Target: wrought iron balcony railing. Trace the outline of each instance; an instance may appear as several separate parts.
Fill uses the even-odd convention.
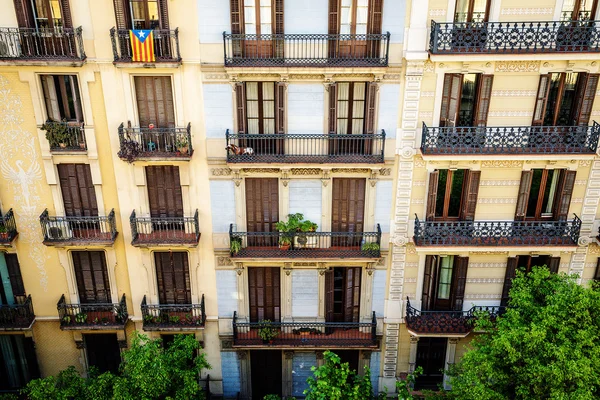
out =
[[[0,216],[0,245],[7,245],[11,244],[13,240],[17,237],[18,233],[15,220],[14,215],[12,208],[5,214]]]
[[[555,126],[488,127],[428,127],[423,123],[421,149],[423,155],[466,154],[595,154],[598,147],[598,141],[600,137],[600,124],[594,121],[592,126],[571,126],[567,127]]]
[[[388,60],[390,36],[389,32],[382,34],[301,34],[230,34],[223,32],[225,66],[270,66],[303,67],[309,66],[324,67],[337,67],[388,66]]]
[[[153,30],[155,63],[180,63],[182,59],[180,53],[178,27],[174,30],[156,29]],[[114,26],[110,31],[114,60],[115,63],[131,63],[133,55],[129,30],[117,30]]]
[[[367,323],[341,322],[239,322],[235,311],[233,317],[233,345],[242,347],[246,346],[257,347],[319,347],[336,348],[359,347],[377,347],[377,319],[374,311],[372,317],[372,321]],[[263,340],[259,334],[260,330],[266,330],[275,335],[272,340]]]
[[[155,128],[125,127],[123,123],[118,128],[119,135],[120,147],[119,157],[125,160],[131,161],[141,158],[163,158],[165,157],[189,160],[193,152],[191,136],[191,124],[188,123],[187,127],[159,128]]]
[[[143,329],[147,331],[160,330],[187,330],[204,328],[206,319],[204,294],[199,304],[147,304],[147,299],[145,295],[142,301],[141,307],[143,322]]]
[[[430,53],[435,54],[461,54],[465,53],[482,54],[545,53],[596,52],[600,51],[600,42],[599,21],[593,21],[496,22],[438,23],[432,20],[430,39]]]
[[[501,306],[474,306],[467,311],[422,311],[412,307],[407,296],[406,320],[405,320],[408,330],[416,334],[467,334],[473,330],[474,326],[474,321],[480,313],[487,313],[493,319],[502,314],[505,308]]]
[[[231,134],[228,129],[226,133],[227,149],[227,161],[233,163],[384,163],[385,131],[381,130],[381,134],[351,134],[347,135],[327,134]]]
[[[16,61],[20,60],[27,61],[82,61],[86,59],[86,55],[83,46],[82,27],[74,28],[61,28],[52,29],[48,28],[0,28],[0,61]]]
[[[421,221],[415,215],[414,241],[417,246],[572,246],[577,245],[581,227],[581,220],[575,215],[572,221]]]
[[[232,257],[249,258],[380,258],[381,230],[378,223],[375,232],[249,232],[235,232],[233,224],[231,224],[229,233],[230,239],[230,249]]]
[[[117,235],[114,209],[111,210],[108,216],[49,216],[47,208],[40,216],[40,222],[44,239],[43,243],[50,246],[55,245],[80,245],[99,244],[112,245]]]
[[[0,305],[0,330],[16,330],[29,329],[32,325],[35,319],[35,316],[32,302],[31,295],[26,296],[15,296],[15,304],[7,305],[9,304],[4,304]]]
[[[125,294],[123,294],[119,303],[98,303],[76,304],[67,304],[64,293],[57,304],[61,330],[70,330],[83,329],[87,330],[116,329],[123,329],[127,322],[128,318],[128,314]]]
[[[134,209],[130,218],[132,236],[132,246],[162,245],[189,245],[196,246],[200,238],[198,211],[197,209],[193,217],[137,217]]]
[[[50,146],[50,150],[54,152],[65,151],[86,151],[87,148],[84,124],[79,122],[74,123],[61,121],[51,121],[49,120],[40,128],[46,132],[46,137]],[[57,131],[59,127],[64,131],[59,134]]]

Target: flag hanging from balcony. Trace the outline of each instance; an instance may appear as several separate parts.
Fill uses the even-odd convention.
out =
[[[132,48],[132,62],[155,62],[154,45],[153,30],[130,30],[130,40]]]

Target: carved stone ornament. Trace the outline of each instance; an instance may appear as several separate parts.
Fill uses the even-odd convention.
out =
[[[280,170],[277,168],[244,168],[243,167],[242,172],[249,174],[253,174],[272,173],[279,173]]]
[[[408,239],[406,236],[402,236],[398,235],[399,236],[395,236],[393,240],[393,244],[398,247],[400,247],[404,246],[408,243]]]
[[[234,175],[232,179],[235,185],[235,186],[239,187],[242,181],[242,179],[240,175],[240,171],[238,170],[237,170],[233,172],[233,176]]]
[[[372,170],[369,179],[368,179],[371,186],[374,187],[376,186],[378,179],[377,172],[376,170]]]
[[[319,168],[292,168],[291,170],[291,174],[294,175],[317,175],[321,174],[321,169]]]
[[[221,349],[229,349],[233,348],[233,341],[231,340],[222,340],[221,343]]]
[[[228,176],[232,174],[232,170],[229,168],[212,168],[211,171],[212,176]]]
[[[498,72],[536,72],[539,70],[540,64],[538,61],[504,61],[500,62],[496,62],[495,71]]]
[[[334,173],[351,173],[355,174],[360,173],[369,173],[371,169],[365,168],[333,168],[332,171]]]
[[[289,170],[282,170],[281,175],[281,181],[284,187],[287,187],[290,179],[289,178]]]
[[[364,360],[370,360],[372,351],[363,351],[361,353],[363,361]]]
[[[316,267],[317,265],[317,263],[315,262],[294,262],[293,265],[295,267]]]
[[[243,272],[243,263],[235,263],[235,269],[237,273],[237,274],[241,276]]]
[[[77,349],[85,349],[85,342],[82,340],[75,340],[75,344]]]
[[[323,170],[322,175],[321,181],[323,186],[326,187],[330,181],[331,179],[329,170]]]
[[[316,355],[316,359],[319,360],[323,360],[324,358],[323,351],[317,351],[315,353]]]
[[[284,262],[284,267],[283,269],[287,277],[288,276],[291,274],[292,270],[292,263],[286,262],[285,264]]]
[[[286,360],[292,360],[294,355],[294,351],[284,351],[284,356]]]
[[[406,146],[401,149],[400,154],[402,158],[410,159],[416,155],[416,150],[412,147]]]
[[[232,262],[230,258],[226,256],[218,256],[217,259],[217,266],[228,266],[232,265]]]
[[[590,237],[586,236],[580,236],[578,240],[578,246],[588,246],[592,241]]]
[[[237,353],[238,359],[243,360],[245,360],[247,357],[247,352],[245,351],[238,351]]]
[[[391,168],[381,168],[379,171],[379,175],[382,176],[391,176]]]

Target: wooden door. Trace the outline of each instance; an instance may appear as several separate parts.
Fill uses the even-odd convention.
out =
[[[275,225],[279,220],[278,178],[246,178],[245,183],[246,207],[246,224],[247,232],[263,232],[268,234],[260,236],[248,236],[248,246],[277,246],[278,242],[277,235],[269,235],[268,233],[276,232]]]
[[[72,254],[73,265],[76,279],[80,302],[83,304],[92,303],[112,303],[111,295],[104,251],[73,251]]]
[[[176,217],[180,218],[184,217],[182,193],[180,182],[179,169],[177,166],[170,166],[148,166],[145,168],[150,212],[151,217],[156,218]]]
[[[415,389],[419,390],[424,389],[437,390],[439,385],[443,380],[443,371],[445,367],[446,348],[447,344],[447,338],[420,337],[417,347],[416,367],[423,367],[423,374],[417,378],[415,385]]]
[[[174,111],[173,95],[171,83],[171,77],[167,76],[134,76],[139,125],[142,128],[148,128],[152,124],[155,128],[172,128],[176,126]],[[172,144],[165,135],[161,134],[149,128],[142,137],[144,149],[148,151],[152,151],[156,149],[164,149],[166,144]]]
[[[58,164],[57,166],[63,201],[66,216],[80,217],[81,216],[98,216],[98,209],[94,185],[92,181],[90,166],[87,164]]]
[[[332,246],[348,246],[355,247],[361,245],[362,238],[362,234],[364,227],[364,215],[365,199],[366,179],[362,178],[334,178],[332,192],[332,224],[331,228],[332,232],[342,233],[350,233],[349,235],[343,236],[337,235],[332,238]]]
[[[275,321],[279,321],[281,317],[280,290],[280,269],[276,267],[248,267],[248,274],[249,299],[250,315],[250,322],[257,322],[265,320]]]
[[[191,288],[189,266],[187,252],[154,252],[159,300],[159,304],[191,304]]]
[[[262,399],[269,394],[282,395],[282,355],[280,350],[262,350],[258,351],[250,351],[251,378],[252,392],[252,399]]]
[[[362,271],[360,267],[336,267],[331,271],[327,272],[325,282],[326,302],[325,306],[326,322],[359,322],[360,316],[360,305],[361,277]]]

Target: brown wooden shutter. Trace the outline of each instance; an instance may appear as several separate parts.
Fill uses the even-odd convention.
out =
[[[437,256],[427,255],[425,260],[424,279],[421,300],[421,308],[424,312],[432,309],[433,299],[435,295],[435,289],[434,285],[435,279],[436,266]]]
[[[426,220],[430,221],[434,220],[435,216],[436,206],[437,193],[438,187],[439,171],[436,170],[430,173],[429,178],[429,184],[427,200],[426,216]]]
[[[169,30],[169,18],[167,0],[158,0],[159,15],[160,21],[159,20],[161,29]]]
[[[18,260],[17,254],[5,254],[5,259],[7,267],[9,279],[13,294],[13,296],[25,296],[26,294]]]
[[[31,7],[31,3],[30,0],[14,0],[14,6],[18,24],[19,27],[24,28],[34,28],[35,24],[33,20],[33,15]]]
[[[458,119],[459,103],[461,94],[463,77],[462,74],[446,74],[444,78],[443,92],[440,116],[440,127],[451,127],[456,125]]]
[[[467,171],[467,176],[465,181],[466,185],[464,186],[463,195],[464,197],[462,202],[461,219],[468,221],[473,221],[474,219],[476,208],[477,203],[479,186],[480,182],[481,171]]]
[[[258,322],[263,320],[280,321],[281,316],[280,295],[280,269],[273,267],[248,267],[248,274],[249,300],[250,322]]]
[[[351,268],[346,268],[345,296],[344,303],[345,307],[344,314],[344,322],[359,322],[360,316],[360,298],[361,276],[361,267],[353,267]]]
[[[285,133],[285,98],[286,84],[282,82],[278,82],[276,85],[275,100],[276,104],[275,125],[276,123],[275,133],[281,134]]]
[[[274,28],[273,34],[284,34],[284,0],[274,0],[274,19],[273,30]]]
[[[454,311],[462,311],[463,307],[465,289],[469,257],[455,257],[454,262],[454,269],[452,281],[452,286],[451,291],[452,295],[451,306]]]
[[[64,207],[66,216],[98,216],[98,209],[94,185],[92,181],[90,166],[87,164],[58,164],[57,167],[63,200]]]
[[[332,193],[333,191],[332,202],[332,232],[363,232],[364,226],[364,218],[365,196],[366,182],[364,178],[333,178]]]
[[[191,288],[189,266],[187,252],[154,252],[159,299],[160,304],[191,304]]]
[[[241,82],[237,82],[235,88],[236,98],[237,120],[237,133],[240,134],[246,133],[246,103],[245,88],[245,84]]]
[[[129,0],[114,0],[115,19],[116,21],[117,29],[121,30],[125,30],[131,28],[131,19],[129,13]]]
[[[244,34],[244,0],[230,0],[230,5],[231,27],[231,34]]]
[[[328,33],[331,35],[339,34],[339,30],[340,26],[339,21],[339,0],[329,0],[329,8],[328,29]]]
[[[562,170],[560,178],[556,197],[554,215],[554,219],[563,221],[567,219],[572,195],[575,182],[576,171],[572,171]]]
[[[598,260],[594,276],[594,281],[599,282],[600,282],[600,258],[598,258]]]
[[[368,8],[369,16],[367,30],[368,34],[382,34],[382,14],[383,0],[369,0],[369,4]]]
[[[533,117],[532,126],[539,126],[543,125],[544,118],[546,109],[550,85],[551,75],[549,74],[545,74],[540,76],[539,84],[536,99],[534,112]]]
[[[478,89],[476,102],[475,121],[475,126],[480,127],[485,127],[487,124],[488,113],[489,109],[492,90],[493,82],[493,75],[481,75]]]
[[[505,276],[503,286],[501,301],[501,306],[507,306],[509,299],[509,293],[512,286],[512,280],[515,276],[518,262],[518,257],[509,257],[507,262],[507,266],[505,272]]]
[[[369,82],[367,85],[366,101],[366,105],[365,134],[371,134],[375,133],[375,128],[376,114],[375,112],[376,108],[376,104],[378,85],[374,82]]]
[[[77,284],[80,301],[82,303],[110,303],[111,301],[109,281],[104,252],[100,251],[73,251],[72,254],[73,263]]]
[[[183,207],[182,192],[180,182],[179,168],[176,166],[163,165],[165,166],[147,166],[145,169],[150,213],[151,217],[157,218],[172,217],[178,217],[180,218],[184,216]]]
[[[134,76],[139,122],[140,127],[147,127],[151,124],[154,124],[156,128],[169,128],[175,126],[175,119],[173,97],[171,82],[171,77],[167,76]]]
[[[575,100],[577,102],[574,114],[574,124],[578,126],[588,126],[591,116],[594,99],[596,95],[596,90],[597,90],[599,74],[583,74],[584,76]]]
[[[533,173],[532,171],[522,171],[522,173],[518,195],[516,210],[515,215],[515,221],[522,221],[525,219],[531,186],[532,181]]]
[[[550,272],[555,274],[558,273],[561,258],[559,257],[550,257],[549,263],[548,264],[548,268]]]
[[[328,107],[329,111],[328,116],[329,134],[337,134],[337,84],[329,84],[329,102]]]
[[[334,274],[333,269],[331,269],[325,273],[325,322],[334,322]]]
[[[279,221],[279,209],[278,182],[278,178],[245,178],[246,207],[246,228],[248,232],[275,232],[275,223]]]
[[[69,0],[60,0],[61,16],[64,28],[73,28],[72,18],[70,10]]]

